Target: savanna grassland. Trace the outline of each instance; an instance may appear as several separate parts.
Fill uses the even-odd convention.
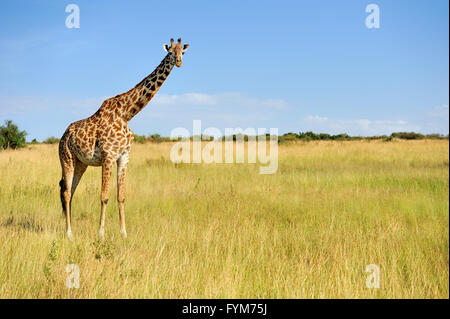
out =
[[[88,168],[76,192],[72,204],[74,241],[66,240],[58,186],[61,174],[56,145],[30,145],[26,149],[0,151],[0,298],[449,298],[449,140],[394,141],[311,142],[279,145],[279,171],[273,175],[259,175],[257,164],[173,164],[169,159],[171,143],[134,145],[129,165],[126,204],[128,240],[120,237],[114,173],[111,194],[107,210],[105,241],[96,240],[100,211],[100,168]],[[67,289],[66,284],[66,264],[78,264],[81,274],[80,289]],[[365,268],[369,263],[380,266],[380,289],[367,289]]]

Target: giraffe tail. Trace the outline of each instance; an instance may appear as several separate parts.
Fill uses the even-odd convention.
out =
[[[66,186],[63,178],[62,178],[59,183],[60,189],[60,196],[63,212],[64,215],[66,213],[65,208],[64,191],[66,190]]]

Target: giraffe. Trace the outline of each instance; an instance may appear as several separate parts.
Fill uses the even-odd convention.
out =
[[[120,231],[124,238],[127,237],[124,206],[125,196],[125,180],[130,152],[134,136],[128,126],[128,122],[149,103],[167,78],[174,66],[181,67],[183,54],[187,51],[189,44],[181,45],[181,39],[176,43],[170,38],[170,46],[164,43],[163,47],[167,54],[156,69],[134,87],[126,92],[105,100],[97,111],[90,117],[70,124],[61,138],[59,145],[59,156],[62,169],[62,178],[59,183],[60,187],[60,194],[63,211],[66,219],[66,233],[68,238],[72,240],[71,219],[71,204],[74,193],[82,177],[88,166],[102,166],[101,198],[101,208],[99,228],[99,238],[104,239],[105,214],[110,190],[110,181],[114,162],[117,162],[117,198],[119,211]]]

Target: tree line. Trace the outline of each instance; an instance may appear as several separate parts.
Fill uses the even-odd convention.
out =
[[[308,132],[288,133],[278,136],[278,143],[286,143],[298,141],[339,141],[366,140],[376,140],[391,141],[395,139],[411,140],[432,139],[449,139],[449,135],[435,134],[424,134],[413,132],[395,132],[390,135],[366,136],[351,136],[345,133],[335,135],[324,133],[315,133],[309,130]],[[27,132],[19,129],[11,120],[7,120],[0,128],[0,150],[9,148],[13,149],[25,147],[27,144],[26,140]],[[141,144],[148,143],[154,143],[173,142],[174,140],[169,137],[165,137],[158,134],[142,135],[134,134],[134,141]],[[244,141],[253,140],[257,137],[241,134],[226,136],[215,139],[220,141],[231,140],[235,141],[239,140]],[[203,135],[198,136],[192,136],[188,139],[193,140],[213,141],[214,137]],[[51,136],[40,142],[46,144],[55,144],[59,143],[59,138]],[[34,138],[30,144],[35,144],[40,143]],[[270,140],[270,135],[266,134],[266,140]],[[179,137],[176,141],[182,140]]]

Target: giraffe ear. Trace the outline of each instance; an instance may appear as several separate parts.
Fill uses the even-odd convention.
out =
[[[188,49],[189,48],[189,44],[184,44],[183,47],[183,52],[186,52]]]
[[[164,44],[163,47],[166,52],[169,52],[169,48],[170,49],[168,45],[166,44]]]

